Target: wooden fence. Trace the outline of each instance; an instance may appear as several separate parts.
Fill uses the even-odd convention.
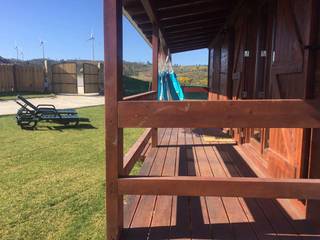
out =
[[[44,73],[44,69],[42,66],[32,65],[16,65],[8,64],[6,65],[0,65],[0,92],[9,92],[13,91],[22,92],[42,92],[44,89],[44,80],[45,76]]]
[[[15,85],[14,76],[13,65],[9,65],[5,64],[7,65],[0,65],[0,92],[7,92],[14,91]]]
[[[77,80],[77,67],[76,63],[70,62],[68,63],[60,63],[52,65],[51,69],[52,73],[52,89],[54,93],[70,93],[74,94],[78,93]]]

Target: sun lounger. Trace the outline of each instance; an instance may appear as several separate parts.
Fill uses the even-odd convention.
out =
[[[48,104],[41,104],[37,106],[33,105],[30,101],[21,96],[18,96],[16,102],[22,107],[18,111],[16,116],[17,124],[21,126],[21,128],[35,128],[39,122],[43,121],[66,125],[72,124],[76,126],[81,122],[90,122],[90,120],[86,118],[80,118],[77,113],[75,109],[56,109],[54,105]]]

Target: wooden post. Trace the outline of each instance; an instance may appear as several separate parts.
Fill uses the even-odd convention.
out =
[[[152,54],[153,52],[152,58],[153,70],[152,77],[152,90],[157,92],[158,90],[158,67],[159,47],[159,30],[158,26],[154,26],[153,28],[152,41]],[[158,130],[157,128],[153,128],[152,131],[152,147],[156,147],[158,144]]]
[[[123,196],[118,194],[118,179],[123,171],[123,129],[119,128],[118,123],[118,101],[122,99],[122,1],[114,0],[104,0],[104,39],[105,73],[104,77],[105,95],[105,145],[106,151],[105,155],[106,159],[106,212],[107,216],[106,237],[107,240],[116,240],[120,239],[121,230],[123,225]]]
[[[319,147],[320,137],[320,130],[318,129],[312,129],[311,134],[310,152],[309,155],[309,176],[307,176],[311,179],[319,179],[320,177],[320,151]],[[306,214],[306,218],[315,224],[319,226],[320,226],[320,201],[318,200],[309,200],[307,201]]]

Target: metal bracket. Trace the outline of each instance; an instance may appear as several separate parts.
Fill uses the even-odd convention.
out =
[[[260,54],[261,57],[267,57],[267,51],[266,50],[262,50]]]

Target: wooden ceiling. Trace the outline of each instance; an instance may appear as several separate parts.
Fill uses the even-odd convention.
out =
[[[151,43],[153,23],[157,24],[168,48],[173,53],[204,48],[207,48],[217,33],[221,31],[226,24],[227,20],[237,5],[240,0],[124,0],[124,8],[138,27],[148,40]]]

